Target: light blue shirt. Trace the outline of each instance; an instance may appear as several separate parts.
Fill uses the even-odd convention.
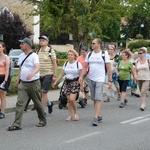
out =
[[[150,59],[150,54],[146,53],[145,57],[146,59]]]

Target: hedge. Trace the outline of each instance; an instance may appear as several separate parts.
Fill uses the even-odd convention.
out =
[[[138,41],[133,42],[128,45],[128,48],[130,48],[132,50],[132,52],[135,51],[134,49],[138,49],[142,47],[147,47],[149,53],[150,52],[150,41],[147,41],[142,39],[142,40],[138,40]],[[137,51],[137,50],[136,51]]]

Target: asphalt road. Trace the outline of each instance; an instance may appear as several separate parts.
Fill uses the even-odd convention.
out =
[[[54,110],[53,114],[47,116],[47,126],[42,128],[35,127],[38,122],[37,115],[35,111],[29,111],[24,114],[22,124],[22,130],[18,131],[14,131],[10,132],[6,131],[7,127],[13,122],[14,118],[14,113],[6,114],[6,118],[0,121],[0,150],[150,150],[150,101],[150,95],[147,99],[147,108],[144,112],[140,111],[139,107],[141,103],[139,98],[134,97],[130,97],[128,92],[127,98],[129,101],[125,108],[119,108],[119,101],[115,100],[111,100],[111,102],[107,103],[102,102],[102,107],[103,123],[100,123],[98,127],[93,127],[91,123],[93,119],[93,104],[90,99],[86,108],[82,108],[78,105],[78,109],[80,120],[78,121],[72,121],[68,122],[64,120],[67,116],[67,111],[64,107],[61,111],[58,106],[54,106]]]

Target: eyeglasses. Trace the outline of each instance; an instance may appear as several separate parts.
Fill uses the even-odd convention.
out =
[[[97,43],[92,43],[92,45],[96,44]]]
[[[141,52],[137,53],[140,54],[144,54]]]

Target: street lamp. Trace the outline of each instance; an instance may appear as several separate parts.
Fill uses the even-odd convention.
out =
[[[144,23],[140,21],[139,31],[139,35],[141,31],[141,28],[144,28]]]

